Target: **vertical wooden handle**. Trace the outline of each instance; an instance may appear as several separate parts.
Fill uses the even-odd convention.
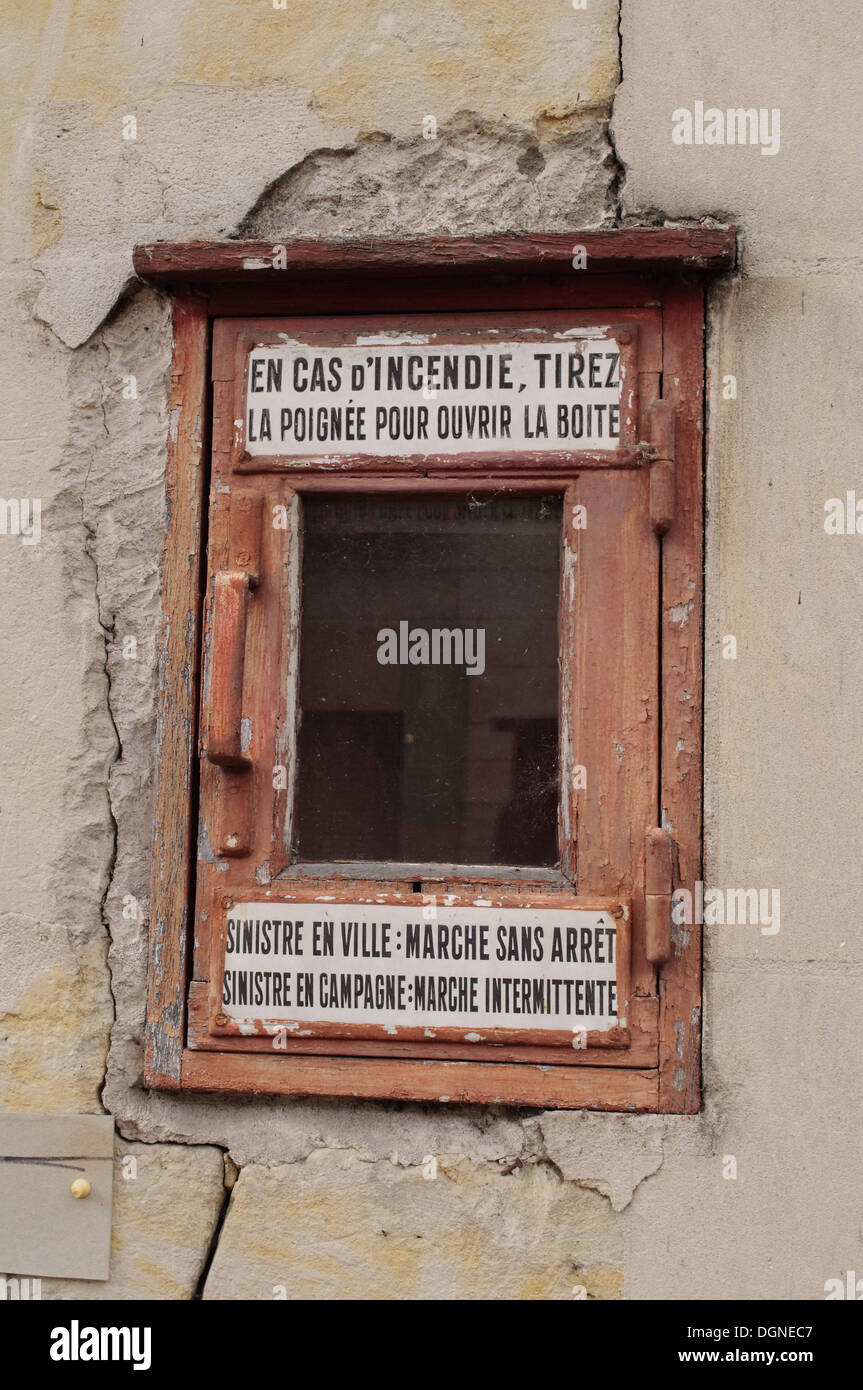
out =
[[[242,704],[247,612],[250,587],[250,574],[240,571],[223,571],[215,574],[211,639],[209,697],[205,727],[205,755],[211,763],[228,768],[242,768],[250,765],[251,760],[242,747]]]

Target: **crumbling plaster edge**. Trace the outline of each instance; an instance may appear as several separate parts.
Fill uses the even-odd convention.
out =
[[[305,1126],[323,1106],[347,1113],[362,1105],[369,1137],[374,1138],[375,1119],[382,1113],[378,1103],[349,1101],[282,1102],[279,1108],[296,1118],[300,1132],[287,1133],[245,1151],[228,1135],[216,1136],[220,1130],[236,1128],[251,1105],[257,1115],[272,1107],[272,1098],[215,1097],[204,1094],[147,1093],[124,1083],[122,1060],[113,1077],[111,1065],[117,1047],[139,1044],[119,1022],[110,951],[113,938],[105,906],[109,895],[123,891],[115,879],[121,828],[109,778],[108,796],[112,835],[107,881],[100,908],[108,945],[107,960],[114,1006],[114,1021],[101,1100],[124,1138],[141,1142],[214,1145],[240,1167],[249,1162],[280,1163],[301,1161],[319,1147],[347,1147],[313,1137]],[[604,122],[613,173],[609,180],[607,225],[686,226],[716,225],[727,221],[722,215],[668,220],[656,208],[639,215],[623,215],[620,202],[627,172],[613,141],[614,100]],[[690,1134],[684,1147],[715,1139],[716,1120],[703,1114],[690,1117],[633,1117],[616,1113],[601,1114],[602,1128],[622,1142],[630,1131],[620,1127],[642,1120],[649,1127],[661,1126],[662,1146],[678,1134],[680,1120]],[[526,1139],[514,1162],[547,1162],[566,1180],[602,1190],[603,1178],[580,1177],[566,1178],[547,1153],[542,1133],[543,1116],[510,1109],[499,1113],[498,1118],[520,1127]],[[444,1137],[455,1114],[418,1105],[409,1107],[410,1123],[432,1120],[443,1130],[441,1152],[454,1151]],[[108,634],[99,612],[105,646],[105,703],[117,740],[115,766],[123,761],[123,747],[113,707],[107,643]],[[130,276],[124,283],[113,306],[94,332],[98,333],[136,297],[141,284]],[[274,185],[314,156],[311,151],[266,186],[236,224],[236,236]],[[98,559],[90,548],[92,530],[82,513],[93,570],[93,593],[100,610]],[[491,1107],[476,1107],[467,1117],[471,1127],[482,1133],[481,1119],[490,1114]],[[378,1144],[357,1151],[369,1154],[368,1161],[381,1161],[392,1157]],[[623,81],[621,5],[618,14],[619,82]],[[599,1118],[596,1112],[567,1112],[575,1129],[584,1115]],[[464,1143],[465,1157],[481,1162],[491,1161]],[[532,1150],[527,1136],[535,1125],[542,1142]],[[512,1162],[513,1155],[501,1151],[495,1162]],[[359,139],[337,153],[349,153],[359,147]],[[458,1119],[464,1119],[464,1108],[459,1108]]]

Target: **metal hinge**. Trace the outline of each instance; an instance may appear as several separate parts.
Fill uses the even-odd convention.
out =
[[[647,410],[649,445],[651,449],[650,468],[650,516],[652,527],[657,534],[664,535],[674,522],[676,485],[675,480],[675,441],[677,408],[673,402],[664,400],[655,400]]]
[[[660,965],[669,959],[671,952],[671,909],[673,885],[673,842],[669,831],[663,827],[654,827],[647,831],[645,846],[645,950],[647,959],[651,964]]]

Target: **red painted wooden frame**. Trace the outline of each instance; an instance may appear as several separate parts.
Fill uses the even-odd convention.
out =
[[[590,892],[634,899],[636,994],[628,990],[628,970],[617,980],[626,1022],[610,1032],[588,1031],[585,1048],[574,1051],[572,1035],[556,1037],[540,1029],[482,1030],[482,1052],[474,1029],[385,1030],[377,1024],[320,1023],[276,1032],[282,1052],[303,1053],[311,1036],[329,1036],[331,1054],[362,1050],[356,1039],[405,1043],[417,1058],[428,1057],[432,1037],[436,1056],[464,1061],[518,1058],[544,1063],[656,1065],[656,972],[644,956],[642,846],[630,857],[629,825],[653,823],[658,750],[652,733],[659,712],[640,703],[634,685],[658,694],[658,544],[648,522],[650,482],[641,449],[637,462],[623,450],[597,454],[508,456],[509,477],[461,455],[447,459],[448,468],[417,474],[425,461],[399,455],[371,461],[378,472],[363,471],[366,461],[313,459],[295,468],[266,456],[252,475],[238,442],[248,355],[263,333],[277,342],[313,337],[332,342],[380,333],[381,318],[317,318],[314,330],[292,318],[216,320],[213,341],[214,398],[209,561],[211,579],[204,647],[209,654],[204,679],[209,709],[230,690],[238,642],[250,649],[250,679],[237,666],[231,696],[232,753],[206,758],[201,767],[201,843],[209,847],[198,862],[189,1046],[208,1050],[233,1037],[245,1051],[272,1049],[272,1030],[219,1020],[228,903],[261,900],[280,905],[297,899],[281,876],[290,839],[288,797],[272,788],[272,767],[296,761],[284,733],[291,725],[285,674],[296,644],[296,618],[284,593],[284,574],[299,562],[302,494],[320,487],[353,495],[359,482],[378,493],[415,492],[418,477],[434,492],[529,491],[536,488],[536,467],[555,470],[542,486],[563,493],[563,516],[571,518],[581,492],[599,504],[589,538],[563,526],[560,627],[562,748],[579,747],[614,802],[615,816],[602,817],[596,799],[571,795],[566,758],[561,759],[559,908],[590,905],[572,895],[576,869],[571,829],[576,823],[597,864],[616,866],[611,877],[586,881]],[[639,400],[646,414],[657,391],[661,367],[661,315],[656,307],[632,310],[632,345],[627,357],[633,437],[641,435],[633,410]],[[507,893],[515,906],[538,907],[537,895],[552,890],[535,871],[468,870],[450,871],[441,891],[458,897],[466,878],[483,879],[482,898]],[[611,629],[621,638],[626,626],[627,642],[614,650],[619,670],[611,700],[582,673],[578,691],[571,677],[575,642],[608,649]],[[260,514],[280,506],[291,513],[290,534],[265,528],[250,546],[244,511],[236,544],[236,503],[256,500]],[[430,866],[379,868],[373,883],[373,897],[406,895],[417,876],[430,893]],[[588,327],[613,332],[606,315],[571,311],[527,316],[532,332]],[[305,901],[339,896],[347,870],[334,867],[302,884]],[[472,316],[467,330],[473,338],[488,328],[510,337],[513,315]],[[616,495],[612,536],[605,543],[595,525],[611,484]],[[420,323],[424,334],[442,326],[438,315],[383,320],[401,334]],[[240,701],[253,734],[246,759],[239,756]],[[579,621],[574,610],[594,570],[592,610]],[[259,577],[253,600],[236,570],[251,567]],[[353,896],[362,901],[372,886],[357,877]],[[611,751],[632,743],[626,765]],[[583,468],[598,470],[592,481],[576,482]],[[629,694],[629,715],[617,708],[622,693]],[[282,666],[272,663],[273,651],[282,651]],[[213,744],[206,723],[202,747]],[[227,609],[229,580],[237,589]],[[620,580],[630,575],[628,598]],[[604,705],[606,718],[589,716]]]
[[[195,1030],[196,998],[187,999],[195,808],[197,689],[203,591],[202,536],[206,510],[208,328],[211,316],[237,315],[603,308],[622,317],[638,307],[661,307],[663,320],[663,398],[677,404],[677,516],[661,543],[661,753],[656,813],[674,828],[678,882],[689,884],[700,877],[701,848],[703,315],[703,272],[730,268],[734,262],[734,230],[633,230],[551,237],[437,240],[425,243],[287,244],[287,271],[274,271],[260,246],[237,244],[137,248],[135,262],[140,275],[174,287],[174,364],[166,488],[169,501],[163,588],[164,615],[159,668],[158,749],[145,1080],[150,1088],[395,1097],[616,1110],[695,1111],[700,1097],[700,934],[696,926],[675,933],[673,954],[658,972],[658,993],[648,1002],[658,1015],[658,1057],[653,1065],[537,1065],[523,1048],[495,1063],[410,1057],[408,1044],[361,1043],[361,1054],[334,1056],[326,1039],[311,1040],[305,1055],[251,1055],[241,1042],[205,1052],[186,1046],[187,1030]],[[575,273],[567,267],[566,248],[585,244],[589,270]],[[535,476],[519,485],[542,489],[550,480]],[[413,478],[410,490],[425,492],[428,480]],[[691,613],[686,625],[671,619],[684,607]],[[363,477],[355,490],[375,487],[378,480]],[[332,481],[322,476],[305,486],[328,487]]]

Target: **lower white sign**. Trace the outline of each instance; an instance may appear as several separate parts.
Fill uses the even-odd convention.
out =
[[[615,916],[601,909],[495,908],[479,902],[472,906],[356,904],[312,902],[284,904],[238,903],[228,916],[222,1010],[230,1020],[316,1024],[376,1025],[390,1032],[402,1028],[489,1030],[604,1031],[626,1023],[618,1014],[618,932]]]

